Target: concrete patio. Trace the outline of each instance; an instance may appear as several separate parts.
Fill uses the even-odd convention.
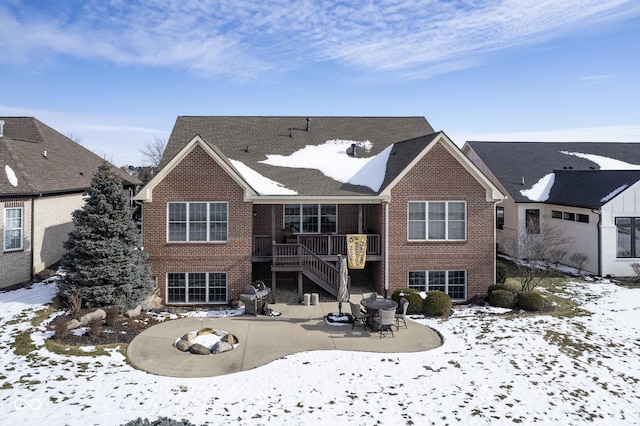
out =
[[[395,337],[387,336],[380,339],[379,334],[357,326],[352,329],[351,325],[334,326],[326,324],[324,317],[330,313],[337,312],[337,302],[322,302],[316,305],[270,304],[270,308],[282,314],[276,317],[246,315],[216,318],[186,318],[167,321],[149,328],[137,336],[128,346],[127,357],[133,366],[153,374],[175,377],[211,377],[249,370],[294,353],[315,350],[336,350],[393,353],[426,351],[440,346],[442,342],[440,335],[430,328],[407,320],[408,328],[401,327],[399,331],[394,330]],[[212,355],[196,355],[179,351],[173,345],[176,339],[190,331],[196,331],[203,328],[211,328],[228,332],[236,336],[240,342],[237,348],[228,352]],[[347,313],[348,303],[344,303],[342,311]]]

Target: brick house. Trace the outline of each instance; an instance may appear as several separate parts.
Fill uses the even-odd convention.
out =
[[[84,203],[83,193],[88,190],[92,179],[103,159],[33,117],[0,117],[0,234],[2,238],[2,250],[0,254],[0,288],[30,281],[40,272],[59,261],[64,253],[63,242],[67,240],[69,232],[73,229],[71,212],[82,207]],[[139,181],[122,170],[114,168],[129,188]]]
[[[368,282],[384,295],[406,286],[421,290],[442,289],[460,302],[483,292],[495,279],[495,203],[502,200],[502,194],[442,132],[435,132],[423,117],[181,117],[177,119],[157,174],[134,198],[143,204],[143,246],[165,303],[183,305],[226,303],[243,292],[244,284],[260,279],[272,287],[272,299],[277,302],[277,283],[291,279],[301,291],[303,278],[310,279],[328,292],[336,294],[338,255],[346,255],[348,234],[367,235],[366,262],[363,269],[349,269],[350,279]]]

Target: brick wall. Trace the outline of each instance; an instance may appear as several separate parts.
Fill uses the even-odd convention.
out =
[[[408,272],[414,270],[465,270],[467,274],[467,298],[484,293],[489,285],[493,284],[495,251],[494,238],[494,204],[485,200],[486,191],[441,144],[437,144],[392,190],[392,200],[389,206],[389,224],[390,228],[389,249],[389,292],[408,285]],[[408,201],[465,201],[467,209],[467,241],[407,241],[407,205]],[[384,275],[384,263],[380,272]]]
[[[149,255],[149,262],[153,276],[157,278],[159,289],[164,299],[166,290],[166,273],[171,272],[227,272],[228,298],[233,298],[242,293],[245,284],[250,283],[252,279],[252,267],[251,262],[253,215],[251,203],[243,202],[243,190],[201,147],[197,146],[153,189],[153,201],[144,203],[143,208],[143,241],[144,249]],[[224,243],[167,243],[167,202],[180,202],[206,201],[211,202],[228,202],[228,241]]]
[[[10,199],[0,200],[0,288],[6,287],[17,284],[29,281],[31,278],[31,239],[31,200],[26,199]],[[23,207],[23,250],[4,252],[4,228],[5,222],[4,211],[5,207]]]

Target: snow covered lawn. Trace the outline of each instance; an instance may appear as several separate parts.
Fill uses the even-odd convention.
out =
[[[43,344],[47,333],[43,326],[32,326],[30,321],[56,294],[56,285],[40,283],[24,289],[0,294],[0,424],[92,425],[97,424],[118,425],[139,417],[152,419],[162,416],[188,420],[195,424],[361,425],[488,424],[640,424],[640,289],[627,289],[604,282],[567,282],[563,290],[581,304],[582,312],[566,318],[547,315],[502,315],[496,309],[472,308],[459,309],[450,319],[419,319],[409,323],[409,327],[430,326],[443,334],[445,345],[429,352],[408,354],[377,354],[360,352],[316,351],[292,355],[251,371],[206,379],[175,379],[151,375],[132,368],[117,349],[108,350],[108,356],[62,356],[48,351]],[[17,338],[29,352],[18,356],[13,348]]]

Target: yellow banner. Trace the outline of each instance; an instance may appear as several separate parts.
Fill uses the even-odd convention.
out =
[[[351,269],[364,269],[366,261],[367,243],[367,236],[365,235],[350,234],[346,236],[347,240],[347,251],[348,267]]]

